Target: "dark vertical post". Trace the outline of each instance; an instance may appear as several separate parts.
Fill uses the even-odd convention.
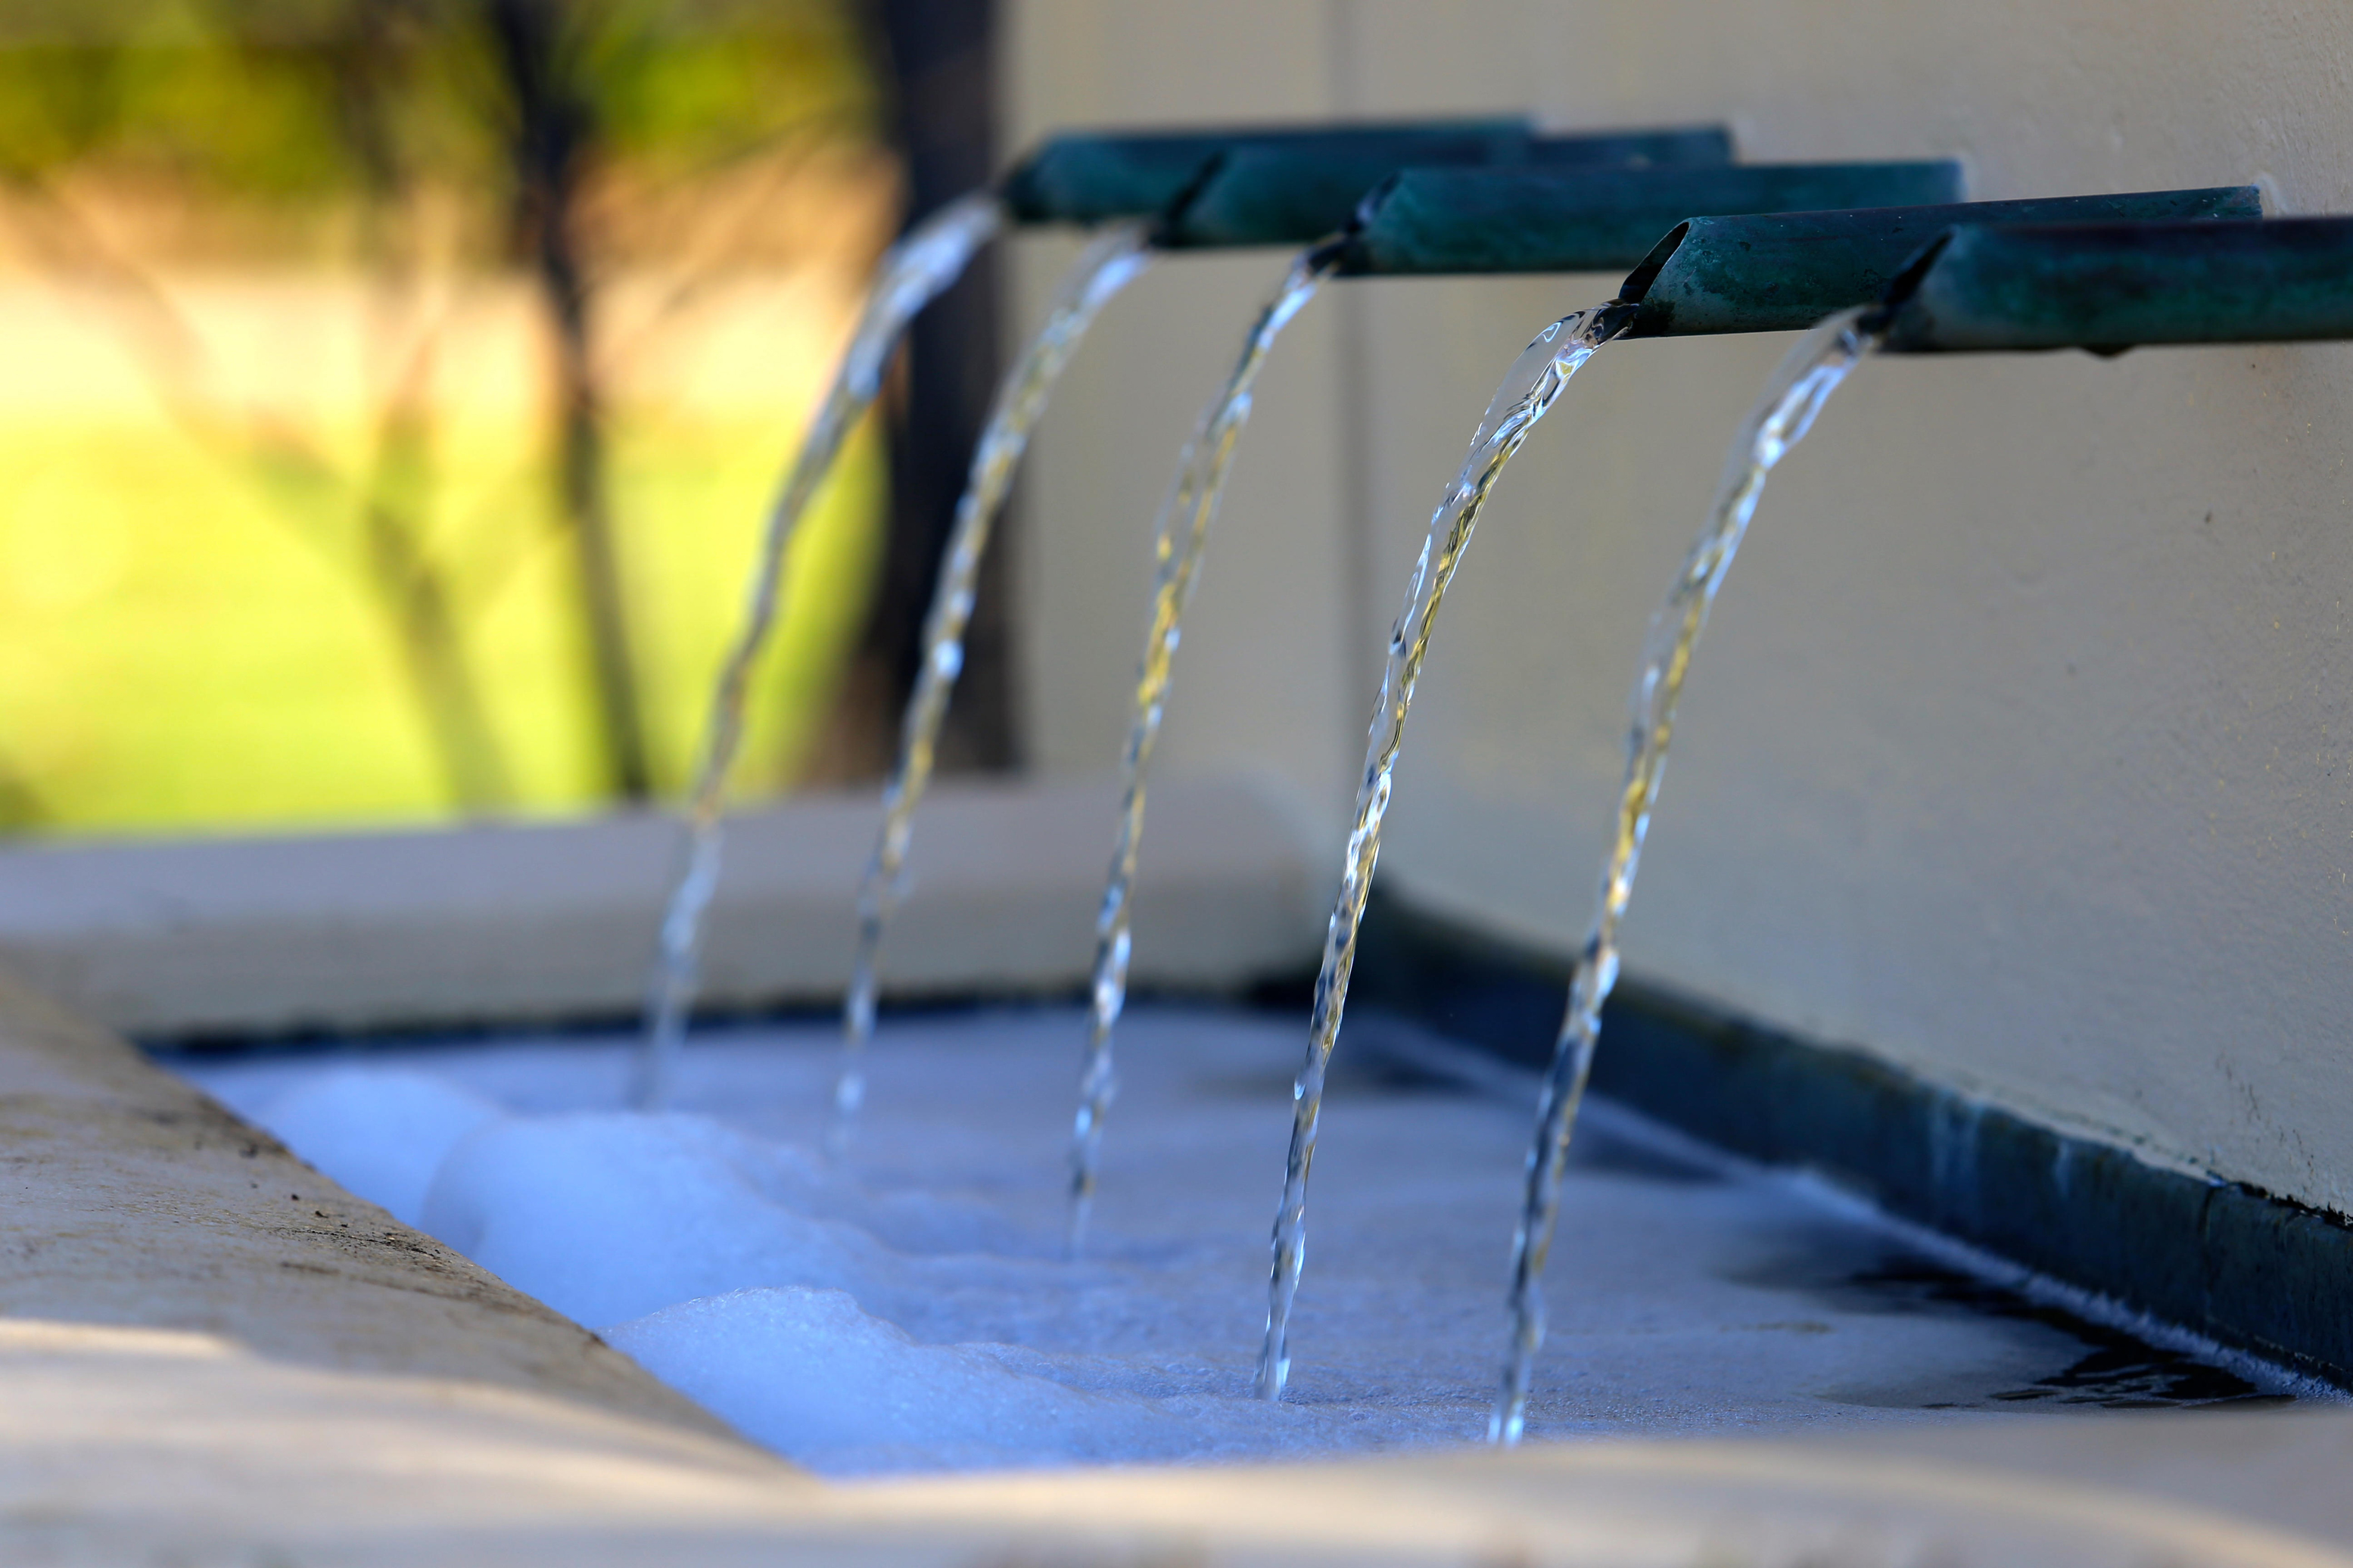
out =
[[[651,782],[622,583],[605,482],[602,399],[594,371],[590,291],[582,250],[578,201],[584,167],[598,129],[574,40],[565,31],[573,13],[565,0],[488,0],[488,17],[511,101],[510,153],[513,168],[515,227],[528,252],[554,337],[558,432],[558,500],[574,543],[586,626],[589,669],[608,789],[622,799],[640,802],[650,795]]]
[[[956,502],[994,389],[998,365],[996,259],[985,250],[956,285],[919,315],[908,338],[906,381],[891,427],[892,510],[881,580],[860,656],[871,675],[852,687],[870,701],[880,686],[893,707],[884,728],[894,744],[896,710],[913,689],[920,661],[921,631]],[[893,102],[894,133],[906,163],[910,223],[988,182],[995,171],[995,0],[871,0]],[[1002,526],[981,575],[963,668],[939,750],[942,770],[1010,768],[1018,760],[1007,600],[1007,541]]]

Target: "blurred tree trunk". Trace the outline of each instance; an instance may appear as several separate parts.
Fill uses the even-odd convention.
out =
[[[887,767],[899,707],[912,690],[920,666],[922,628],[966,469],[987,415],[998,372],[997,272],[994,253],[985,249],[956,285],[919,315],[909,335],[903,393],[891,411],[892,509],[881,580],[849,692],[850,701],[888,704],[876,737],[883,749],[873,771]],[[894,135],[905,163],[910,223],[987,183],[995,172],[995,0],[868,0],[870,21],[892,101]],[[964,665],[939,750],[942,770],[1008,769],[1018,762],[1007,598],[1007,541],[1002,528],[983,568]]]
[[[450,585],[427,552],[432,441],[429,381],[435,335],[429,328],[414,345],[399,340],[417,324],[406,320],[426,270],[415,232],[415,191],[390,128],[411,61],[416,17],[404,0],[351,0],[324,42],[324,62],[335,89],[336,124],[360,171],[365,233],[363,248],[375,273],[377,354],[386,361],[374,456],[360,500],[362,551],[374,591],[390,620],[454,806],[471,814],[512,805],[512,784],[470,660]]]
[[[555,346],[558,499],[575,553],[593,695],[607,789],[631,802],[649,798],[651,781],[624,594],[607,491],[601,398],[594,367],[591,307],[580,227],[581,181],[598,126],[567,28],[568,0],[484,0],[510,105],[515,230],[527,248]]]

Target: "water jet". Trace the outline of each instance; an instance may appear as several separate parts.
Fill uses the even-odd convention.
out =
[[[688,835],[681,869],[662,920],[648,993],[646,1046],[636,1074],[635,1103],[662,1104],[693,1001],[701,925],[719,877],[725,788],[739,745],[747,684],[774,623],[784,550],[849,430],[881,390],[882,372],[913,317],[953,281],[1008,220],[1037,224],[1160,220],[1236,153],[1261,150],[1280,155],[1276,166],[1254,174],[1250,189],[1294,223],[1364,175],[1419,159],[1439,163],[1525,160],[1540,141],[1518,120],[1073,135],[1051,139],[989,192],[975,192],[923,218],[882,259],[861,321],[771,510],[750,582],[744,624],[720,671],[686,812]],[[1033,422],[1093,311],[1141,268],[1132,255],[1159,223],[1087,262],[1000,401],[1006,414]],[[1546,162],[1577,164],[1671,157],[1694,162],[1729,155],[1729,138],[1718,130],[1541,139]],[[955,671],[940,660],[960,661],[963,589],[945,573],[928,621],[950,635],[931,639],[924,664],[931,689],[911,698],[909,756],[929,752],[917,731],[935,726]],[[860,901],[869,950],[879,939],[927,761],[901,759],[894,810]],[[854,984],[845,1009],[846,1061],[837,1095],[844,1131],[858,1099],[857,1045],[871,1026],[871,983]],[[1008,426],[982,442],[975,473],[997,472],[998,501],[1027,435]],[[974,514],[947,552],[976,571],[995,500]]]
[[[1110,227],[1074,265],[1039,329],[1004,382],[974,457],[925,623],[920,672],[902,718],[898,762],[884,791],[885,820],[858,899],[858,939],[844,1009],[844,1053],[828,1147],[843,1152],[863,1096],[862,1054],[875,1026],[881,948],[905,870],[915,812],[928,782],[936,739],[963,660],[963,641],[989,534],[1028,439],[1097,310],[1145,268],[1148,248],[1207,249],[1315,241],[1261,317],[1219,413],[1207,416],[1196,447],[1221,427],[1238,435],[1250,384],[1276,335],[1328,272],[1329,234],[1352,219],[1361,192],[1404,160],[1584,169],[1709,163],[1729,156],[1729,136],[1712,128],[1525,139],[1488,125],[1409,131],[1382,128],[1245,135],[1218,144],[1197,135],[1058,138],[1006,182],[1033,214],[1093,214],[1169,192],[1158,216]],[[1091,1053],[1074,1138],[1072,1246],[1083,1230],[1096,1142],[1109,1093],[1107,1057]],[[1124,902],[1120,888],[1140,820],[1140,794],[1124,812],[1105,910],[1096,994],[1115,1017]],[[675,955],[692,946],[692,921],[681,920],[677,936],[666,934],[647,1061],[675,1054],[687,965]],[[1165,548],[1163,563],[1179,574],[1155,589],[1155,619],[1167,616],[1161,646],[1171,650],[1190,567]],[[1215,476],[1202,481],[1196,538],[1215,507]],[[685,909],[699,883],[690,870],[678,902]],[[1155,660],[1148,652],[1140,688],[1150,690]],[[1174,181],[1187,158],[1198,160],[1185,184]],[[1130,760],[1149,754],[1148,735]]]

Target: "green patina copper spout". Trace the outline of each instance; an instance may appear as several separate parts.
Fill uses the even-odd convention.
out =
[[[1876,301],[1927,243],[1957,225],[2142,222],[2261,217],[2261,195],[2253,185],[2188,190],[1841,211],[1696,217],[1678,226],[1625,281],[1619,298],[1639,306],[1627,337],[1804,330],[1837,310]]]
[[[1343,270],[1358,275],[1607,271],[1636,267],[1679,222],[1695,216],[1904,206],[1957,202],[1963,193],[1959,164],[1940,161],[1857,163],[1595,169],[1409,169],[1367,198]]]
[[[2353,216],[2238,221],[1955,228],[1933,243],[1892,287],[1888,299],[1886,350],[1900,353],[2030,351],[2077,348],[2110,354],[2144,345],[2353,339]]]
[[[1351,201],[1385,174],[1407,164],[1525,162],[1535,132],[1524,117],[1335,125],[1250,126],[1151,132],[1061,132],[1050,137],[1001,180],[998,190],[1017,222],[1091,224],[1165,213],[1200,182],[1217,160],[1242,149],[1282,153],[1311,160],[1370,158],[1376,165],[1349,195]]]
[[[1731,138],[1721,127],[1695,127],[1533,138],[1513,146],[1440,148],[1420,153],[1371,142],[1303,146],[1245,146],[1230,151],[1194,193],[1173,208],[1159,242],[1173,247],[1308,245],[1347,226],[1367,193],[1404,167],[1479,165],[1561,170],[1637,169],[1723,165],[1732,157]]]

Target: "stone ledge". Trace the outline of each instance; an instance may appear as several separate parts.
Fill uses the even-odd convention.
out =
[[[2353,1452],[2353,1425],[2340,1417],[2008,1418],[1973,1428],[1835,1441],[1596,1442],[1291,1466],[1168,1467],[825,1486],[724,1442],[507,1389],[337,1373],[259,1361],[201,1336],[0,1322],[0,1554],[20,1563],[232,1564],[760,1565],[973,1568],[980,1564],[1198,1564],[1202,1568],[1493,1563],[1609,1568],[1929,1563],[1944,1568],[2346,1568],[2353,1510],[2337,1479]]]
[[[681,831],[670,816],[640,815],[575,823],[343,836],[85,845],[0,850],[0,958],[46,993],[104,1025],[142,1037],[290,1034],[616,1018],[639,1006]],[[1077,989],[1085,980],[1118,795],[1111,783],[943,784],[924,802],[907,896],[886,952],[885,982],[895,995],[1018,994]],[[1313,963],[1326,913],[1324,858],[1271,790],[1241,779],[1176,779],[1155,784],[1137,901],[1134,981],[1138,985],[1224,990]],[[703,999],[721,1009],[836,1003],[848,979],[853,902],[881,816],[872,795],[863,794],[795,800],[730,821],[727,869],[709,919]]]
[[[206,1339],[272,1363],[525,1390],[705,1436],[727,1437],[727,1427],[579,1326],[512,1289],[449,1248],[352,1195],[198,1091],[144,1060],[134,1049],[9,982],[0,981],[0,1319]]]

